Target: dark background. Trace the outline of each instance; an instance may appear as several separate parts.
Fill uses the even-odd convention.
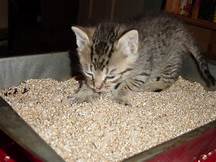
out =
[[[7,1],[8,9],[8,28],[4,29],[0,29],[0,57],[7,57],[21,55],[28,55],[61,51],[74,50],[76,46],[75,37],[71,30],[71,25],[78,24],[84,25],[97,23],[99,21],[115,19],[125,19],[137,16],[149,11],[151,12],[158,11],[161,9],[163,2],[162,0],[113,0],[28,0],[0,0],[0,6],[2,1]],[[1,44],[2,41],[7,42]]]
[[[28,54],[43,53],[53,51],[62,51],[73,47],[70,46],[74,45],[74,36],[71,31],[69,27],[77,22],[78,14],[78,0],[63,0],[59,1],[55,0],[32,0],[28,1],[24,0],[9,0],[9,42],[8,55],[23,55]]]

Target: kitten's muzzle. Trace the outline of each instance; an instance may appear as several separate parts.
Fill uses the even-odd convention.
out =
[[[95,85],[94,88],[93,88],[96,93],[100,93],[109,92],[110,91],[110,87],[108,86],[106,86],[102,84],[103,85],[96,87]]]
[[[94,89],[96,92],[101,92],[103,86],[101,85],[99,86],[95,86]]]
[[[104,82],[94,82],[94,88],[96,92],[100,92],[102,90]]]

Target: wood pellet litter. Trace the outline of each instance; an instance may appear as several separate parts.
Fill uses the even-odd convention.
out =
[[[106,162],[119,161],[150,148],[163,142],[171,139],[216,119],[216,92],[207,92],[197,83],[191,83],[180,78],[171,88],[163,92],[149,92],[139,93],[131,92],[130,96],[133,107],[120,105],[113,102],[108,94],[104,95],[90,103],[75,104],[71,105],[67,97],[73,94],[78,85],[78,83],[72,79],[62,82],[49,79],[37,80],[29,80],[16,87],[1,91],[1,95],[27,123],[31,125],[34,130],[62,157],[68,162]]]

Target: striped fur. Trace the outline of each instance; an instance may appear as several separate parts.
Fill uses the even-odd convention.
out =
[[[187,31],[182,23],[173,18],[166,15],[155,16],[143,18],[138,21],[130,23],[105,23],[99,24],[95,27],[91,28],[87,28],[71,27],[75,33],[77,41],[79,57],[83,72],[86,77],[85,85],[94,93],[107,91],[111,91],[115,100],[119,102],[119,103],[128,104],[127,98],[126,96],[128,91],[160,91],[170,87],[177,79],[179,77],[182,66],[184,55],[191,55],[197,63],[197,66],[206,84],[205,87],[209,88],[215,85],[215,80],[210,73],[206,62],[201,55],[199,49],[190,35]],[[77,94],[77,100],[84,100],[81,95]]]

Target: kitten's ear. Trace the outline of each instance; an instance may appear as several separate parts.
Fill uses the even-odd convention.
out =
[[[87,34],[87,32],[86,34],[83,30],[78,27],[74,26],[71,27],[71,28],[75,34],[76,36],[76,40],[78,48],[81,50],[88,44],[89,44],[90,40],[89,42],[89,38]]]
[[[117,48],[123,52],[124,54],[128,55],[132,54],[136,54],[138,50],[139,39],[138,32],[137,30],[131,30],[127,32],[121,36],[117,43]]]

